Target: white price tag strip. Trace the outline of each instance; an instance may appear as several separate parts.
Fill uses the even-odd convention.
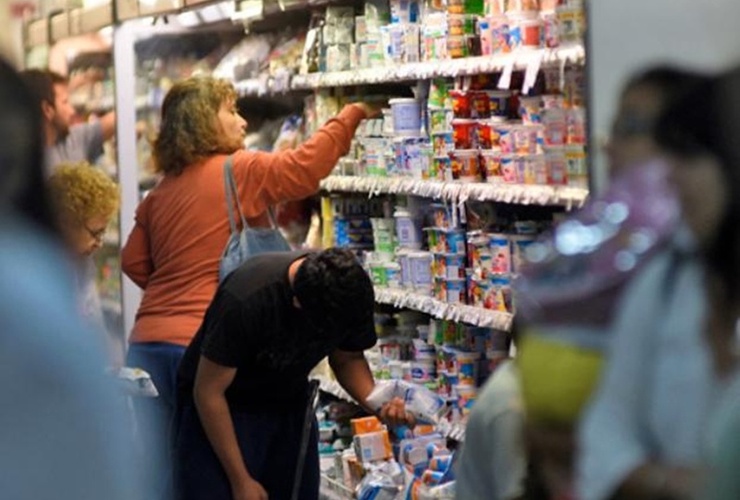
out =
[[[527,95],[530,89],[535,85],[537,76],[540,70],[544,54],[543,52],[538,52],[533,54],[526,66],[522,89],[523,94]]]
[[[516,69],[527,69],[535,58],[542,62],[572,61],[578,63],[585,61],[585,49],[581,44],[572,47],[553,49],[541,49],[534,51],[524,51],[498,55],[445,60],[438,60],[371,68],[366,68],[330,73],[316,73],[293,76],[291,88],[295,90],[310,89],[320,87],[331,87],[404,81],[423,80],[439,77],[447,77],[462,76],[503,71],[502,77],[498,84],[500,89],[509,89],[511,84],[511,73]]]
[[[385,193],[392,193],[414,195],[444,200],[459,204],[471,199],[486,201],[532,205],[556,205],[569,207],[581,207],[589,195],[587,189],[564,186],[549,186],[506,184],[468,183],[415,180],[413,179],[351,176],[334,176],[328,177],[321,182],[321,187],[328,191],[351,192],[360,192],[378,195]]]
[[[510,331],[513,320],[513,314],[461,304],[451,304],[423,295],[415,294],[405,290],[380,287],[375,287],[375,300],[379,303],[391,305],[395,307],[413,309],[439,318],[453,321],[464,322],[478,326],[490,327],[506,331]]]
[[[514,61],[512,58],[504,67],[501,75],[497,85],[497,89],[506,90],[510,89],[511,85],[511,81],[514,68]]]

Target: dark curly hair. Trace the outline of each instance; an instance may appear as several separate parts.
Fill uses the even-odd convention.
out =
[[[231,154],[239,147],[233,144],[227,144],[218,126],[217,115],[222,104],[235,101],[237,96],[233,85],[227,81],[210,77],[192,77],[176,83],[167,93],[162,106],[160,132],[153,145],[153,158],[157,171],[167,174],[179,175],[187,166],[216,154]]]
[[[371,323],[374,307],[374,292],[371,280],[353,253],[347,249],[331,248],[321,252],[308,255],[296,273],[293,285],[293,291],[304,312],[312,323],[329,336],[351,329],[353,325]]]

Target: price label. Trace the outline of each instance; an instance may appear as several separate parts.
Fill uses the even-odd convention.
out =
[[[523,94],[528,94],[530,89],[535,85],[537,76],[541,67],[543,56],[543,52],[538,52],[530,58],[526,68],[522,89]]]
[[[514,67],[514,60],[510,59],[504,67],[500,78],[498,83],[497,88],[501,90],[506,90],[510,89],[511,85],[511,81]]]

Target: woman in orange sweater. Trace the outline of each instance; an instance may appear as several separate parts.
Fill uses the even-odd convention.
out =
[[[147,463],[144,468],[152,471],[152,498],[162,499],[170,470],[168,432],[174,410],[175,380],[180,357],[199,327],[218,284],[219,261],[230,233],[224,187],[223,166],[228,155],[233,155],[233,171],[244,216],[252,227],[268,226],[267,208],[277,203],[304,198],[316,192],[321,179],[329,175],[339,158],[347,153],[356,128],[362,120],[378,112],[366,103],[348,105],[297,149],[272,153],[245,151],[243,147],[247,122],[237,113],[235,92],[231,83],[211,78],[190,78],[174,85],[165,98],[162,109],[160,132],[152,150],[156,168],[165,176],[137,208],[135,225],[122,251],[123,272],[144,291],[131,335],[127,364],[149,371],[160,393],[159,399],[135,401],[135,409],[140,425]]]

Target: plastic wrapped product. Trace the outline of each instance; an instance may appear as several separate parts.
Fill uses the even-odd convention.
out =
[[[448,411],[444,400],[436,394],[423,386],[405,381],[379,381],[367,399],[367,403],[376,411],[380,411],[383,406],[394,398],[398,397],[404,400],[407,412],[413,415],[419,422],[436,424]]]

